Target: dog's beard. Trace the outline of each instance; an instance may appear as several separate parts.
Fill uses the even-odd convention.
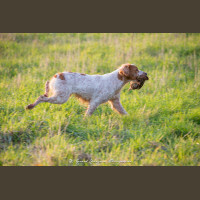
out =
[[[130,83],[130,87],[129,90],[141,89],[143,86],[146,80],[148,80],[150,79],[146,76],[139,76],[141,77],[137,77],[135,81],[131,81]]]

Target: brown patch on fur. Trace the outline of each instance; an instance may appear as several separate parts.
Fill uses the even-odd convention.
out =
[[[130,80],[135,80],[137,76],[138,68],[134,65],[132,65],[128,63],[127,64],[123,64],[121,70],[120,68],[118,78],[122,78],[120,77],[119,76],[119,75],[124,77]]]
[[[138,69],[135,65],[129,65],[130,74],[130,78],[133,80],[135,80],[137,78],[139,70]]]
[[[62,73],[58,73],[59,77],[59,79],[64,80],[65,80],[64,74]],[[56,78],[58,77],[56,73],[53,77]]]
[[[75,94],[75,97],[78,98],[79,101],[84,104],[89,104],[90,100],[88,100],[77,94]]]
[[[62,73],[57,73],[59,74],[59,78],[62,80],[65,80],[64,74]]]
[[[84,75],[85,76],[87,74],[81,73],[80,74],[80,75]]]
[[[119,80],[123,80],[123,76],[119,73],[121,72],[118,73],[118,78]]]

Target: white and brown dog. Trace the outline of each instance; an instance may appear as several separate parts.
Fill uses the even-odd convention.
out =
[[[72,94],[79,98],[82,102],[88,103],[88,108],[85,115],[91,115],[99,105],[108,101],[111,105],[111,108],[121,114],[127,114],[127,113],[120,103],[120,92],[122,88],[126,83],[139,80],[143,77],[144,80],[148,80],[147,73],[141,71],[133,64],[123,64],[120,68],[110,73],[102,75],[90,75],[78,73],[69,72],[57,73],[51,80],[46,82],[45,94],[39,97],[34,103],[27,106],[26,109],[32,109],[38,104],[43,102],[47,102],[55,104],[61,104],[65,103]],[[52,96],[48,97],[50,92]]]

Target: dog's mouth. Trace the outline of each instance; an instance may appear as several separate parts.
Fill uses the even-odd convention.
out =
[[[148,76],[146,75],[143,75],[139,76],[135,79],[140,82],[144,81],[149,80]]]

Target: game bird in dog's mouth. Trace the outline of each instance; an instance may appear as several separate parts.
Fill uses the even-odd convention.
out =
[[[120,102],[120,93],[122,88],[125,84],[130,82],[130,89],[139,89],[143,86],[145,81],[149,79],[146,72],[140,70],[133,64],[126,63],[128,64],[124,64],[114,71],[103,75],[91,75],[79,73],[67,72],[58,73],[53,76],[51,80],[46,82],[45,90],[45,94],[38,97],[36,101],[32,104],[30,104],[25,108],[32,109],[40,103],[47,102],[55,104],[62,104],[66,102],[73,93],[81,102],[89,104],[85,115],[91,115],[99,105],[106,102],[110,103],[112,109],[116,111],[120,114],[127,114]]]
[[[137,77],[135,81],[131,81],[130,83],[130,87],[129,90],[141,89],[147,79],[148,81],[149,79],[147,75],[148,74],[143,74],[145,75],[142,75],[138,77]]]

